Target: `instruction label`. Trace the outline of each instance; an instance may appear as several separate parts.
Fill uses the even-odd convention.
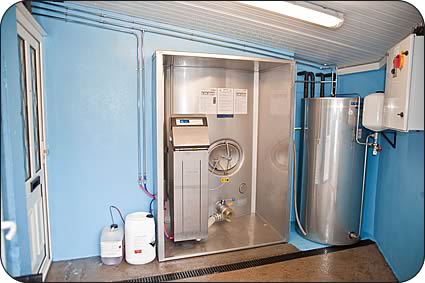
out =
[[[209,88],[205,89],[202,89],[200,94],[199,101],[199,112],[203,114],[217,114],[217,88]]]
[[[122,248],[122,241],[110,241],[106,242],[101,242],[101,256],[104,257],[120,257],[123,255]]]
[[[246,89],[234,89],[234,114],[247,114],[248,112],[248,90]]]
[[[217,113],[220,114],[234,114],[234,98],[233,89],[231,88],[218,88],[218,102]]]

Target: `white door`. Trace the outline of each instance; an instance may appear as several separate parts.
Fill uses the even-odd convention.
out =
[[[30,246],[31,266],[33,274],[43,273],[44,277],[51,260],[49,241],[46,187],[45,148],[42,90],[41,67],[41,37],[30,33],[31,29],[24,24],[18,21],[17,25],[18,39],[19,58],[22,110],[21,114],[23,127],[25,168],[25,181],[26,201],[28,221],[28,227]]]

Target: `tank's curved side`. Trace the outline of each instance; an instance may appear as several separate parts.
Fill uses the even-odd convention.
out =
[[[340,245],[354,244],[358,239],[349,238],[351,232],[358,233],[361,204],[362,172],[364,147],[356,143],[355,136],[356,132],[357,104],[357,98],[305,98],[305,113],[303,153],[303,165],[300,198],[300,213],[301,223],[307,233],[306,238],[313,241],[325,244]]]

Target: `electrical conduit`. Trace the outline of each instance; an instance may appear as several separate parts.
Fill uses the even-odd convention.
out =
[[[144,48],[143,49],[145,31],[143,29],[139,29],[133,26],[123,25],[110,22],[103,20],[97,20],[66,12],[59,11],[43,7],[34,6],[35,8],[57,13],[62,14],[67,18],[64,18],[36,13],[33,14],[80,24],[121,32],[135,35],[137,42],[137,65],[136,69],[137,75],[137,112],[138,120],[137,118],[138,138],[138,179],[139,187],[151,198],[155,200],[156,196],[148,191],[147,187],[146,158],[146,148],[145,103],[146,90],[145,75]],[[143,135],[143,174],[142,176],[141,154],[142,142],[141,131]],[[99,24],[92,24],[68,18],[70,16],[84,20],[94,22]],[[112,28],[111,26],[115,26],[121,28],[134,30],[141,33],[140,37],[136,32],[125,31],[121,29]],[[67,10],[73,8],[64,7],[54,4],[46,3],[44,4],[58,6]],[[140,71],[142,71],[142,82],[143,88],[141,91],[140,82]],[[143,123],[142,132],[141,130],[140,121],[142,117]],[[142,60],[140,60],[140,54],[142,54]],[[141,114],[141,108],[143,112],[143,118]]]
[[[71,7],[67,3],[67,5],[48,2],[43,2],[43,5],[48,5],[74,11],[81,13],[100,17],[133,24],[143,26],[143,30],[147,32],[193,41],[204,43],[227,48],[256,54],[269,57],[283,59],[293,59],[304,65],[322,69],[332,69],[332,65],[323,65],[306,61],[305,61],[287,53],[274,50],[269,48],[256,46],[252,44],[222,39],[222,38],[204,35],[195,33],[192,31],[188,32],[172,28],[157,25],[135,20],[134,17],[130,19],[111,15],[110,11],[108,14],[102,13],[98,13],[82,9]],[[44,7],[32,4],[34,8],[45,9]],[[112,12],[114,14],[122,15],[124,14],[117,12]],[[79,5],[77,4],[70,3],[74,5]],[[128,17],[128,15],[124,15],[124,16]]]

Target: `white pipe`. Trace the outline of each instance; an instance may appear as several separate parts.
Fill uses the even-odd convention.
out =
[[[360,144],[361,145],[369,145],[368,140],[369,135],[366,139],[365,142],[360,142],[358,138],[359,126],[361,106],[361,99],[360,95],[356,95],[358,94],[354,95],[357,97],[357,106],[358,108],[357,113],[356,126],[356,130],[355,137],[356,143]]]
[[[293,165],[294,163],[293,170],[293,192],[294,208],[296,220],[298,226],[303,235],[306,236],[307,234],[301,224],[299,217],[297,205],[297,183],[296,178],[297,180],[296,167],[296,147],[294,139],[292,142],[293,146]]]
[[[367,143],[367,138],[365,142],[360,142],[358,138],[359,127],[360,115],[360,111],[361,99],[360,95],[356,96],[358,97],[357,108],[358,106],[357,115],[356,124],[356,128],[355,139],[358,144],[362,145],[366,145]]]
[[[103,20],[97,20],[66,12],[59,11],[43,7],[39,7],[35,6],[35,8],[61,14],[63,14],[66,18],[64,18],[36,13],[33,14],[80,24],[126,33],[135,35],[137,42],[137,65],[136,69],[137,75],[137,117],[138,145],[138,180],[139,184],[146,184],[146,150],[145,112],[145,87],[146,89],[145,76],[144,51],[143,41],[144,29],[140,29],[133,26],[123,25],[110,22]],[[141,142],[140,119],[142,115],[140,114],[141,108],[143,112],[143,127],[142,131],[143,135],[143,174],[142,176],[141,153]],[[70,16],[84,20],[94,22],[98,24],[93,24],[68,18]],[[137,33],[114,28],[115,27],[134,30],[141,33],[140,38]],[[140,81],[140,71],[142,71],[143,88],[141,92]],[[50,5],[57,6],[67,9],[76,10],[74,9],[54,4],[45,3]],[[141,64],[140,55],[143,55],[142,62]],[[101,17],[105,15],[97,15]],[[141,100],[142,107],[140,104]]]
[[[141,40],[142,68],[142,88],[143,86],[142,93],[142,109],[143,111],[142,116],[143,114],[142,120],[143,124],[142,125],[143,147],[143,184],[146,184],[147,180],[147,159],[146,152],[147,154],[146,145],[146,109],[145,105],[146,95],[146,78],[145,61],[144,44],[144,40],[145,32],[146,31],[142,30]],[[140,157],[140,152],[139,155]]]
[[[218,46],[252,53],[275,58],[294,59],[301,64],[321,69],[331,69],[332,65],[324,65],[315,63],[311,63],[298,58],[296,56],[266,48],[264,48],[246,43],[242,43],[199,34],[195,34],[194,32],[187,32],[180,30],[150,24],[132,19],[132,20],[120,17],[114,16],[110,14],[98,13],[77,8],[56,4],[58,3],[51,3],[43,2],[44,5],[49,5],[96,16],[129,23],[139,25],[144,27],[145,32],[149,32],[188,40],[211,44]],[[245,48],[241,48],[215,43],[218,42],[239,46],[243,46]],[[148,27],[155,29],[168,31],[170,33],[166,33],[159,31],[145,28]],[[32,6],[38,9],[45,9],[44,7],[36,6]],[[245,49],[248,48],[259,51],[250,51]],[[115,14],[122,15],[122,13],[114,12]],[[197,40],[193,37],[202,38]],[[210,42],[205,40],[216,41],[214,42]],[[269,55],[273,53],[277,55]],[[62,11],[56,11],[60,13]],[[181,36],[184,35],[187,37]]]
[[[369,144],[368,143],[368,139],[373,136],[375,135],[373,134],[369,134],[366,138],[365,149],[364,162],[363,167],[362,186],[361,199],[360,216],[358,232],[357,237],[360,237],[361,233],[362,220],[363,214],[364,201],[365,187],[366,170],[367,166],[368,152],[368,148]]]

